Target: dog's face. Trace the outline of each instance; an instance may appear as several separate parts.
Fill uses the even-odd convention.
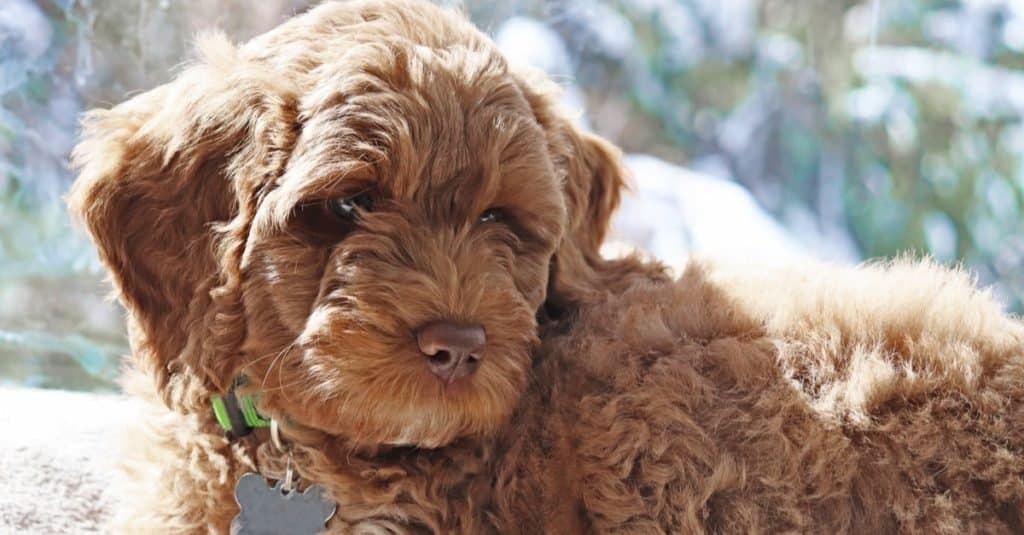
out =
[[[278,185],[259,204],[243,264],[245,308],[264,312],[249,316],[244,368],[265,392],[274,392],[292,419],[368,441],[440,445],[459,435],[489,430],[508,416],[525,381],[536,333],[535,315],[545,297],[550,259],[563,232],[565,206],[544,136],[524,96],[497,56],[458,48],[441,51],[424,48],[405,49],[375,44],[355,53],[313,89],[300,110],[303,127]],[[280,334],[266,335],[261,331],[268,321],[280,325]]]
[[[173,82],[91,118],[75,157],[83,170],[71,198],[72,207],[84,216],[129,310],[133,349],[140,364],[154,371],[169,400],[227,386],[242,374],[264,394],[264,406],[274,415],[364,444],[408,444],[435,448],[462,436],[492,432],[510,416],[527,379],[537,335],[537,310],[563,286],[565,295],[583,292],[622,179],[613,154],[599,139],[580,133],[551,109],[550,98],[515,74],[482,38],[450,14],[418,4],[438,35],[414,41],[392,35],[349,44],[341,53],[310,52],[301,71],[286,77],[222,41],[207,44],[206,61]],[[343,32],[321,20],[347,16],[331,5],[309,15],[291,32]],[[363,24],[386,24],[387,17],[362,15]],[[274,57],[265,43],[259,53]]]

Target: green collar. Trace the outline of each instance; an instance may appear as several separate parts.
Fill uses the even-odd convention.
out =
[[[270,420],[262,417],[256,409],[255,404],[259,398],[259,394],[251,392],[238,392],[234,386],[224,396],[218,395],[211,395],[211,404],[217,421],[224,430],[236,438],[248,435],[255,427],[270,427]],[[235,386],[245,383],[241,377],[240,381],[236,381]]]

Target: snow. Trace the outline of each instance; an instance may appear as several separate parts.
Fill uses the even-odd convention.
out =
[[[751,194],[737,183],[717,178],[665,162],[652,156],[635,154],[626,156],[625,162],[632,175],[632,191],[626,195],[620,208],[614,217],[609,241],[635,246],[674,267],[682,266],[688,257],[696,255],[707,257],[742,259],[749,262],[777,264],[814,257],[807,246],[795,238],[776,220],[759,207]]]

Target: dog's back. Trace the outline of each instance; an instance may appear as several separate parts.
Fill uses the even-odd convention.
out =
[[[840,269],[821,266],[770,272],[692,264],[675,285],[641,285],[583,312],[567,334],[547,340],[546,352],[563,360],[559,391],[578,397],[570,420],[583,505],[589,522],[597,532],[639,532],[1020,533],[1024,526],[1024,330],[964,275],[927,263],[900,262],[890,265]]]

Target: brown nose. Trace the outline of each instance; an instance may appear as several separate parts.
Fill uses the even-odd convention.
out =
[[[486,335],[482,326],[441,321],[429,324],[419,329],[416,334],[419,348],[428,360],[428,366],[433,373],[449,384],[460,378],[472,374],[479,365],[481,352],[486,342]]]

